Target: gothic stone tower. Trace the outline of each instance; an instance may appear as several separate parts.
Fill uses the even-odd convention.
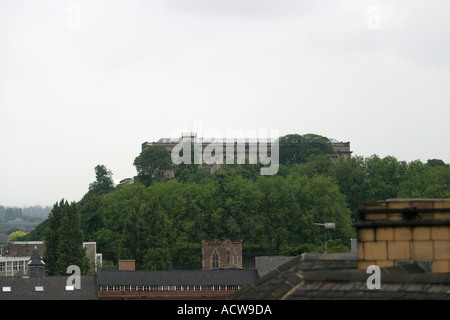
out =
[[[228,238],[223,242],[217,239],[212,243],[208,243],[206,240],[202,240],[202,270],[210,270],[222,268],[242,268],[242,240],[231,242]]]

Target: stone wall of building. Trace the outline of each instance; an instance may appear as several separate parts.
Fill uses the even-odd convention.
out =
[[[45,250],[45,246],[43,241],[12,241],[7,244],[8,257],[9,256],[20,257],[27,256],[31,257],[32,254],[35,246],[36,246],[39,251],[39,252],[43,253]]]
[[[207,270],[223,268],[232,267],[237,267],[242,268],[242,240],[233,242],[228,239],[224,241],[220,241],[216,239],[211,243],[207,242],[206,240],[202,240],[202,270]]]
[[[334,154],[332,155],[332,159],[335,163],[336,162],[341,158],[346,159],[350,157],[352,152],[350,149],[350,142],[332,142],[333,150],[334,148]]]
[[[203,162],[198,166],[208,168],[213,173],[220,168],[222,164],[232,163],[237,163],[238,144],[236,143],[223,143],[223,159],[221,164],[215,163],[210,165]],[[352,153],[350,149],[350,142],[341,142],[334,140],[330,140],[334,150],[332,157],[333,162],[337,162],[341,158],[346,159],[350,157]],[[177,139],[163,138],[153,143],[146,142],[142,143],[141,148],[142,152],[150,146],[155,145],[163,146],[167,150],[171,152],[176,145],[181,142],[183,138]],[[258,159],[259,149],[259,142],[247,142],[245,145],[245,158],[247,162],[250,159]],[[202,153],[208,145],[209,139],[202,140],[202,138],[197,139],[196,136],[191,136],[192,141],[204,141],[202,144]],[[233,146],[234,160],[227,159],[227,147],[231,146]],[[168,179],[174,178],[174,169],[166,170],[165,175]],[[271,144],[267,143],[267,153],[271,155]]]
[[[398,199],[365,203],[361,203],[359,208],[360,222],[354,225],[357,229],[358,245],[357,251],[358,257],[358,267],[364,269],[371,265],[377,265],[381,267],[394,266],[411,263],[417,263],[425,268],[429,268],[431,272],[440,273],[450,273],[450,199],[415,199],[405,200]]]

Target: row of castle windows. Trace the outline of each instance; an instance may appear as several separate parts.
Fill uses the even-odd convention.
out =
[[[99,291],[128,291],[132,292],[153,291],[220,291],[239,290],[241,286],[237,285],[210,285],[202,286],[198,285],[176,286],[159,286],[155,285],[147,286],[139,286],[121,285],[111,286],[101,285],[99,287]]]

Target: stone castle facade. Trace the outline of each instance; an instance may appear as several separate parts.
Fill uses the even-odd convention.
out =
[[[239,164],[238,153],[238,145],[245,147],[241,152],[244,153],[245,161],[250,161],[258,159],[258,152],[260,152],[260,145],[263,144],[267,147],[267,154],[271,154],[271,139],[223,139],[197,138],[196,133],[184,133],[179,139],[166,138],[162,138],[155,142],[144,142],[141,146],[141,152],[153,145],[161,146],[170,152],[180,143],[184,141],[190,141],[195,144],[201,144],[202,148],[202,152],[204,152],[206,147],[211,144],[222,145],[223,157],[222,161],[217,161],[211,164],[208,164],[203,161],[197,165],[208,168],[213,173],[220,168],[222,164],[230,163],[229,157],[230,155],[234,157],[230,162]],[[333,162],[337,162],[341,158],[345,159],[350,157],[352,153],[350,149],[350,142],[341,142],[334,139],[330,139],[330,143],[332,144],[334,151],[332,158]],[[174,178],[174,170],[168,170],[166,173],[166,178]],[[227,150],[232,146],[233,150],[231,153],[227,153]]]

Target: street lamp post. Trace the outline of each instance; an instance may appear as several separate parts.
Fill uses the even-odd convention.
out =
[[[327,223],[313,223],[316,225],[323,226],[324,228],[324,250],[326,254],[327,252],[327,229],[335,229],[335,223],[329,222]]]

